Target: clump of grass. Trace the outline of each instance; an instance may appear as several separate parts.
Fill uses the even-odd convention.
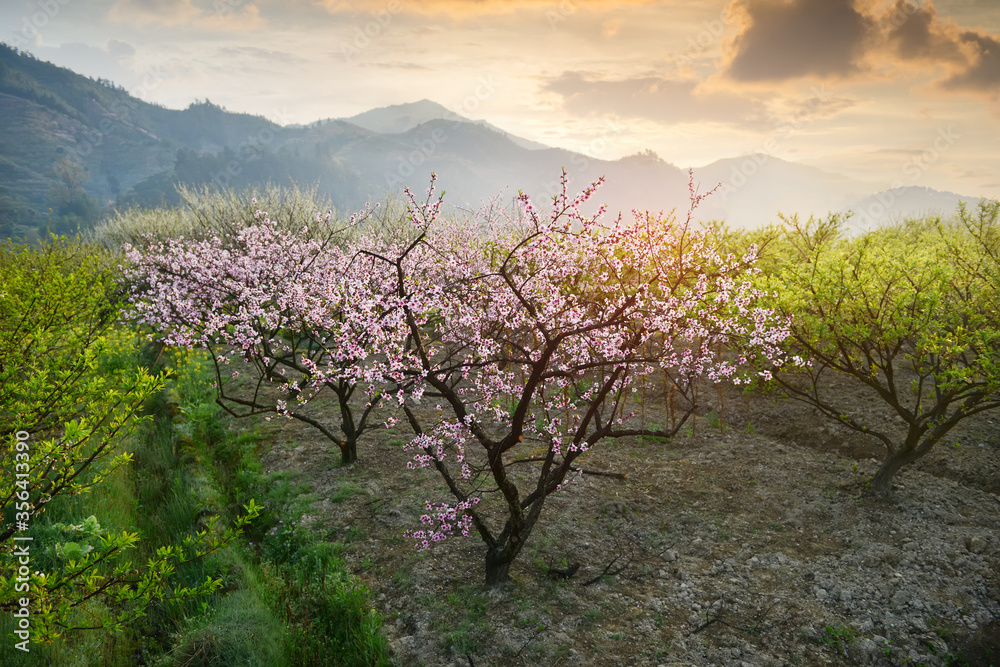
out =
[[[270,607],[279,611],[287,632],[285,639],[286,654],[294,665],[389,665],[388,644],[381,631],[382,616],[370,606],[368,589],[348,573],[334,546],[302,539],[296,543],[304,552],[290,563],[263,561],[260,567]]]
[[[380,615],[371,607],[367,588],[349,573],[340,557],[345,545],[324,540],[320,535],[299,529],[299,520],[315,497],[289,474],[264,472],[258,457],[258,434],[251,432],[237,435],[224,429],[220,436],[206,427],[205,422],[219,422],[217,405],[192,400],[183,411],[193,423],[191,431],[205,461],[209,461],[225,512],[232,518],[251,497],[266,509],[245,529],[246,550],[239,558],[238,596],[229,601],[230,594],[204,622],[192,625],[179,640],[177,652],[194,662],[181,661],[175,664],[236,665],[388,665],[388,650]],[[335,502],[345,501],[363,490],[345,483],[337,491]],[[249,611],[244,623],[235,612],[243,606]],[[253,661],[243,659],[252,653]]]
[[[294,664],[289,661],[284,650],[285,629],[269,608],[261,601],[255,591],[243,589],[233,592],[223,597],[212,613],[198,618],[182,636],[172,651],[159,661],[158,667],[172,667],[176,666],[193,667],[281,667]]]

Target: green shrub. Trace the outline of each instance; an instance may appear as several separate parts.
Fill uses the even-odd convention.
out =
[[[975,215],[962,208],[957,221],[943,222],[937,219],[909,220],[855,237],[845,236],[842,217],[834,215],[824,220],[789,218],[781,236],[769,244],[759,282],[771,293],[780,312],[790,318],[792,335],[785,341],[789,352],[812,361],[806,368],[770,369],[788,396],[804,402],[836,422],[878,440],[887,452],[870,486],[874,491],[886,493],[897,470],[925,455],[965,418],[1000,405],[1000,202],[983,202]],[[902,424],[874,420],[866,409],[844,402],[850,394],[831,387],[830,375],[840,375],[880,403]]]

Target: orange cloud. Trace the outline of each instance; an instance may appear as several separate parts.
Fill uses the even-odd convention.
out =
[[[968,30],[962,32],[960,36],[961,44],[971,55],[969,66],[962,71],[957,72],[940,83],[941,87],[948,90],[959,90],[984,94],[992,99],[1000,98],[1000,37],[975,31]]]
[[[897,0],[894,4],[881,18],[880,25],[884,28],[887,44],[891,52],[903,61],[913,61],[945,63],[967,63],[967,56],[957,42],[956,37],[960,29],[951,21],[945,22],[940,20],[932,3],[924,7],[919,7],[906,0]]]
[[[959,26],[953,21],[940,19],[931,0],[921,7],[908,0],[894,0],[889,4],[875,0],[758,0],[752,3],[741,0],[732,0],[728,10],[736,20],[739,28],[726,47],[726,57],[721,71],[727,79],[741,83],[773,85],[803,79],[836,80],[861,80],[884,76],[898,76],[906,71],[939,76],[943,69],[947,76],[935,83],[933,88],[982,94],[992,97],[1000,96],[1000,36]]]
[[[393,12],[395,7],[410,12],[435,15],[442,14],[457,18],[471,16],[503,14],[527,10],[559,16],[568,16],[582,9],[595,10],[612,10],[623,5],[633,5],[652,4],[660,0],[553,0],[549,2],[538,2],[538,0],[359,0],[320,0],[321,4],[332,12],[373,12],[386,11]]]
[[[897,0],[883,22],[890,26],[886,31],[886,41],[890,56],[895,58],[901,65],[913,68],[944,68],[949,74],[935,84],[943,90],[971,92],[994,97],[1000,94],[1000,36],[958,26],[953,20],[940,20],[932,3],[919,8],[907,0]]]
[[[726,73],[730,78],[744,82],[781,81],[805,77],[828,78],[851,76],[861,71],[866,45],[874,28],[874,21],[856,8],[854,0],[815,0],[769,1],[746,3],[736,0],[729,6],[731,14],[741,20],[742,28],[729,43]]]
[[[688,122],[713,122],[747,124],[760,123],[765,120],[766,112],[764,105],[752,99],[724,90],[702,90],[695,80],[675,80],[652,76],[623,79],[606,79],[595,73],[575,71],[564,73],[546,83],[545,90],[560,96],[566,109],[577,115],[609,114],[621,117],[646,118],[668,124]]]

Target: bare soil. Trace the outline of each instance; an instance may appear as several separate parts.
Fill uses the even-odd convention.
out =
[[[625,479],[585,474],[548,499],[541,520],[512,569],[513,585],[493,590],[482,589],[484,546],[478,537],[449,539],[420,554],[402,532],[418,527],[425,501],[451,501],[434,470],[408,470],[404,428],[378,429],[362,438],[357,464],[341,468],[337,447],[302,424],[281,420],[265,424],[265,467],[290,472],[319,496],[302,523],[348,545],[345,555],[350,569],[368,585],[399,665],[821,665],[1000,665],[1000,428],[1000,413],[971,417],[926,458],[900,471],[891,497],[869,496],[865,485],[884,453],[877,441],[826,421],[806,407],[783,398],[732,395],[671,441],[629,440],[602,443],[586,454],[582,468],[625,474]],[[846,386],[833,388],[871,419],[890,421],[870,399]],[[579,568],[569,579],[551,575],[579,563]],[[649,405],[647,419],[665,418]]]

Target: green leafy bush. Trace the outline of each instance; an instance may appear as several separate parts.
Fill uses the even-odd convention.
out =
[[[803,222],[791,217],[780,234],[771,233],[760,279],[781,311],[791,319],[792,336],[785,342],[790,352],[812,360],[804,370],[790,369],[775,374],[785,392],[843,425],[877,439],[886,449],[885,459],[870,484],[876,492],[888,492],[897,470],[925,455],[966,417],[1000,406],[1000,307],[997,202],[982,202],[975,217],[963,207],[956,221],[910,220],[855,237],[846,237],[841,216]],[[832,375],[844,377],[885,406],[897,421],[873,419],[864,406],[852,405],[827,380]]]
[[[113,271],[104,251],[78,241],[52,239],[38,246],[7,244],[0,248],[0,415],[0,506],[4,521],[0,533],[0,611],[7,615],[20,607],[19,599],[30,599],[30,642],[48,642],[71,628],[102,628],[110,633],[125,630],[164,599],[182,600],[205,596],[221,584],[210,577],[178,584],[172,577],[177,568],[222,548],[257,510],[251,501],[247,514],[226,531],[211,527],[183,534],[174,542],[138,550],[140,535],[132,524],[105,530],[97,513],[85,520],[77,499],[119,486],[133,455],[123,450],[128,437],[141,421],[140,412],[162,385],[162,376],[150,374],[139,362],[133,334],[115,327],[118,315]],[[31,538],[29,574],[18,571],[15,535]],[[61,521],[48,522],[45,512],[58,506]],[[78,613],[83,605],[96,605],[90,617]],[[141,553],[141,565],[129,558]]]

